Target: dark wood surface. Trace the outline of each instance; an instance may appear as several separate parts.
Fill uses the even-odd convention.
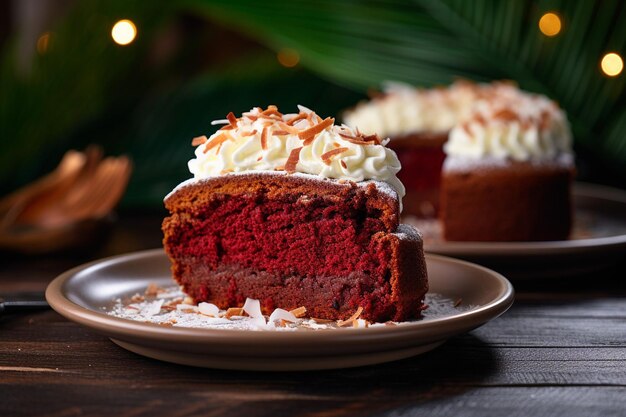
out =
[[[289,373],[240,372],[193,368],[151,360],[123,350],[104,337],[64,319],[53,311],[0,317],[0,416],[7,416],[184,416],[323,416],[378,415],[401,416],[626,416],[626,262],[609,269],[586,277],[514,282],[518,296],[512,309],[501,317],[470,333],[454,338],[436,350],[414,358],[382,365],[343,370]],[[84,248],[81,253],[38,256],[0,254],[0,293],[43,290],[50,280],[68,268],[99,257],[160,246],[160,215],[127,214],[121,216],[108,237],[103,237],[98,247]]]

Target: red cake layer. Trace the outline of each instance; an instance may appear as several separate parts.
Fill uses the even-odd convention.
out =
[[[274,307],[289,309],[304,305],[311,316],[331,319],[348,318],[359,305],[364,308],[363,317],[374,321],[401,320],[418,316],[426,286],[421,240],[393,234],[397,227],[397,200],[387,193],[380,192],[373,182],[365,187],[295,175],[236,175],[206,180],[181,188],[165,201],[172,215],[164,221],[165,247],[173,263],[173,275],[195,301],[209,301],[223,308],[241,305],[247,297],[261,300],[264,313],[270,313]]]

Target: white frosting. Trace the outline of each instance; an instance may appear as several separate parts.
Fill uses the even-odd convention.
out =
[[[439,133],[445,133],[452,129],[460,119],[468,115],[478,96],[485,93],[493,85],[478,85],[465,82],[456,82],[447,88],[433,89],[419,89],[405,84],[395,83],[387,83],[384,87],[384,95],[359,105],[353,110],[345,113],[343,119],[346,124],[368,134],[378,134],[385,137],[390,136],[397,136],[424,131]]]
[[[273,116],[263,115],[260,108],[253,109],[236,120],[236,127],[229,130],[222,129],[213,134],[207,141],[196,148],[195,158],[189,161],[188,166],[195,179],[207,178],[237,172],[284,170],[292,151],[301,148],[294,171],[328,178],[343,179],[360,182],[368,179],[386,182],[394,188],[400,201],[405,193],[404,187],[395,175],[400,169],[400,164],[395,153],[376,139],[366,137],[345,126],[338,126],[331,124],[310,139],[310,143],[297,134],[323,121],[308,108],[300,107],[301,113],[283,115],[276,112]],[[292,118],[308,116],[296,122],[291,126],[286,125]],[[348,136],[359,141],[368,141],[367,144],[352,142],[341,135]],[[266,128],[265,149],[262,144],[262,136]],[[342,151],[329,156],[327,153],[334,150]],[[280,132],[276,136],[271,132]],[[229,122],[225,120],[216,123]]]
[[[448,141],[444,146],[444,150],[449,157],[463,158],[476,160],[495,159],[520,161],[541,160],[553,160],[561,154],[571,154],[571,134],[565,114],[556,104],[545,97],[526,93],[516,90],[507,90],[486,100],[479,100],[468,117],[451,130]]]
[[[344,118],[347,124],[367,133],[395,136],[423,132],[441,133],[450,131],[444,150],[449,157],[483,160],[493,159],[522,161],[539,160],[553,160],[561,154],[571,154],[571,133],[566,116],[557,104],[543,96],[528,93],[521,90],[511,83],[495,82],[488,84],[477,84],[460,80],[447,88],[426,90],[400,84],[390,84],[385,89],[385,95],[358,106],[352,111],[345,114]]]

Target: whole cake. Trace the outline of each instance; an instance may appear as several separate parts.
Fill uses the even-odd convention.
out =
[[[268,314],[276,307],[288,309],[304,306],[311,317],[336,320],[347,318],[362,307],[361,317],[369,321],[405,320],[419,317],[427,287],[427,278],[421,236],[413,227],[398,224],[404,188],[396,176],[400,166],[395,154],[374,135],[364,135],[345,126],[336,126],[332,118],[322,119],[310,110],[301,106],[296,114],[281,114],[274,105],[266,109],[255,108],[238,118],[231,113],[222,121],[225,125],[209,138],[201,137],[194,139],[196,157],[188,163],[194,178],[179,185],[164,200],[170,215],[163,222],[164,246],[171,261],[174,278],[195,302],[208,301],[222,308],[240,306],[246,298],[259,299],[264,313]]]
[[[430,218],[436,217],[439,204],[439,195],[442,165],[445,158],[442,145],[447,141],[449,133],[459,121],[469,115],[472,107],[479,98],[490,94],[503,83],[477,84],[466,81],[458,81],[445,88],[423,89],[399,83],[389,83],[384,86],[384,93],[344,113],[343,119],[346,124],[367,134],[375,134],[391,138],[389,145],[397,154],[404,169],[397,175],[406,187],[405,212],[419,217]]]
[[[557,104],[543,96],[530,94],[511,88],[476,104],[468,117],[451,131],[449,139],[444,148],[447,155],[443,168],[441,192],[441,217],[444,239],[456,241],[538,241],[567,239],[572,221],[570,188],[575,169],[571,143],[571,135],[566,116]]]

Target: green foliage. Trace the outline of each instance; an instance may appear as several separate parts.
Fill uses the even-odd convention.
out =
[[[618,0],[598,2],[590,0],[572,1],[429,0],[350,1],[319,0],[314,2],[270,0],[260,2],[249,0],[187,0],[188,4],[211,18],[227,21],[249,34],[262,39],[273,48],[290,47],[300,52],[303,65],[334,81],[360,90],[379,86],[383,80],[398,80],[422,86],[446,84],[459,77],[481,80],[500,78],[515,80],[525,89],[549,95],[565,108],[573,125],[578,149],[584,152],[599,152],[623,171],[626,166],[626,101],[623,94],[626,77],[607,78],[598,70],[600,58],[608,51],[626,52],[626,4]],[[557,11],[564,20],[564,31],[553,39],[542,35],[536,26],[540,16],[547,11]]]
[[[68,16],[53,29],[48,53],[37,56],[30,74],[16,72],[15,47],[6,48],[0,67],[0,193],[4,193],[53,168],[65,150],[100,142],[108,153],[128,153],[134,158],[135,170],[125,201],[128,206],[160,206],[163,195],[188,174],[185,166],[193,151],[189,143],[195,135],[211,133],[210,120],[222,118],[229,111],[240,112],[256,105],[277,104],[288,111],[298,104],[308,105],[324,115],[335,115],[364,96],[365,89],[379,87],[383,80],[398,80],[422,86],[446,84],[458,77],[480,80],[515,79],[523,88],[549,95],[566,109],[574,127],[578,153],[599,157],[626,179],[626,106],[623,92],[626,76],[606,78],[597,70],[602,54],[615,50],[626,56],[626,4],[617,0],[595,1],[443,0],[388,1],[286,0],[185,0],[178,2],[96,0],[76,3]],[[186,15],[197,16],[241,32],[276,51],[286,47],[296,49],[301,57],[299,69],[281,69],[271,51],[254,51],[229,66],[188,79],[187,57],[202,53],[194,43],[165,65],[152,65],[155,41],[170,23]],[[126,17],[138,22],[139,38],[127,48],[112,44],[109,34],[113,22]],[[564,19],[564,32],[553,38],[544,37],[536,27],[542,13],[556,10]]]

